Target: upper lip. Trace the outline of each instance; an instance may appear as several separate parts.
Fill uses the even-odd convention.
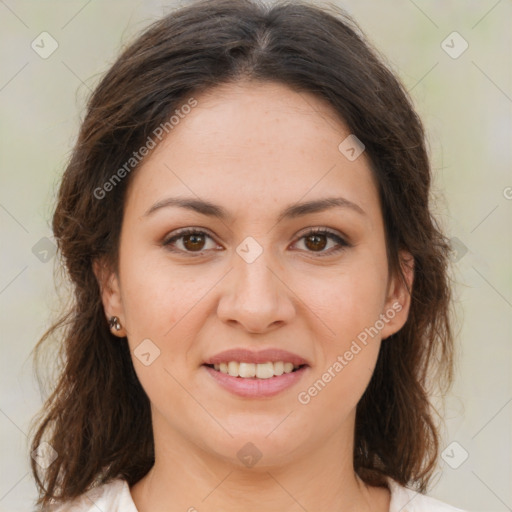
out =
[[[240,348],[234,348],[219,353],[207,359],[203,364],[218,364],[233,361],[239,362],[254,363],[278,362],[280,361],[293,363],[296,366],[305,365],[309,365],[308,361],[296,354],[277,348],[269,348],[257,351]]]

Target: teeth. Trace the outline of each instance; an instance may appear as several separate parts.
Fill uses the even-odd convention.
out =
[[[225,363],[214,364],[214,369],[223,373],[234,377],[267,379],[275,376],[279,376],[285,373],[290,373],[300,366],[295,366],[290,362],[285,362],[281,361],[277,362],[269,362],[256,364],[243,362],[230,361]]]
[[[293,364],[289,362],[285,362],[284,365],[284,373],[288,373],[292,372],[293,368],[294,368]]]
[[[229,361],[231,362],[228,362],[228,374],[231,376],[235,377],[239,376],[239,363],[233,361]]]
[[[245,378],[251,378],[256,376],[256,364],[252,363],[246,363],[242,362],[238,364],[238,375]],[[257,365],[260,366],[262,365]]]
[[[274,369],[274,374],[277,376],[282,375],[284,372],[284,363],[282,362],[275,362],[273,363]]]
[[[255,375],[257,378],[264,379],[270,378],[274,376],[274,365],[271,361],[267,363],[254,365],[255,367]]]

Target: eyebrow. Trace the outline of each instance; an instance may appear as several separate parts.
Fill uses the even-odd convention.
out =
[[[278,222],[287,219],[291,219],[337,207],[348,208],[362,215],[366,215],[363,209],[357,204],[342,197],[330,197],[301,203],[293,204],[284,209],[278,217]],[[191,210],[203,215],[218,218],[222,220],[228,220],[232,219],[232,215],[222,207],[206,200],[191,198],[171,197],[159,201],[152,205],[143,215],[148,216],[163,208],[174,207],[179,207]]]

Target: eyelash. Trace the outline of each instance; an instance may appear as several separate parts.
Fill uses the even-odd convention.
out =
[[[319,256],[320,257],[337,253],[352,245],[335,233],[324,228],[314,228],[302,235],[298,240],[301,240],[312,235],[325,235],[330,239],[336,242],[339,246],[333,250],[317,252],[313,251],[306,251]],[[173,252],[178,252],[193,257],[204,255],[204,250],[195,252],[193,251],[185,251],[171,247],[171,244],[187,235],[205,235],[213,240],[213,237],[206,232],[200,229],[190,228],[184,228],[178,231],[175,235],[163,242],[164,246]]]

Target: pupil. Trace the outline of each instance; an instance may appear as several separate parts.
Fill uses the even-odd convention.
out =
[[[308,247],[309,248],[318,249],[322,249],[326,247],[325,235],[310,235],[307,239],[306,243]],[[313,240],[313,247],[310,247],[311,244],[308,244],[307,240]]]
[[[204,244],[203,236],[201,235],[197,235],[191,234],[193,235],[187,235],[184,240],[184,245],[189,249],[195,250],[199,249],[199,251],[202,247],[201,243],[203,242]],[[192,247],[187,246],[190,243],[192,243]],[[201,247],[198,247],[198,243],[199,245]]]

